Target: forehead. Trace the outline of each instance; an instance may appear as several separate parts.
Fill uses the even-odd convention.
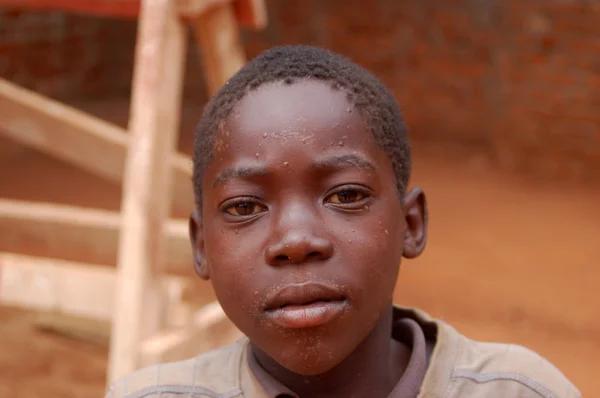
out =
[[[301,80],[291,84],[277,82],[266,84],[250,92],[237,104],[225,125],[227,127],[225,133],[234,132],[237,139],[247,138],[251,140],[264,137],[280,138],[280,145],[294,139],[308,141],[324,141],[341,138],[364,141],[372,139],[365,122],[355,108],[347,99],[344,91],[334,89],[325,82],[310,80]]]
[[[226,121],[221,125],[214,144],[214,155],[204,174],[203,186],[208,189],[216,187],[219,182],[246,175],[246,170],[252,170],[255,176],[260,169],[263,176],[269,175],[274,177],[297,181],[312,176],[312,170],[328,167],[353,164],[364,170],[367,162],[370,170],[393,183],[393,173],[391,161],[373,138],[363,117],[348,100],[345,92],[335,89],[322,81],[306,80],[289,84],[278,82],[266,84],[247,94],[235,107]]]

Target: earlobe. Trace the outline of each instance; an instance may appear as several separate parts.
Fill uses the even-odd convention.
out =
[[[407,192],[404,198],[404,215],[406,223],[403,256],[406,258],[416,258],[422,253],[426,245],[427,240],[428,218],[428,214],[426,198],[425,194],[421,188],[416,187]]]
[[[193,257],[194,267],[195,272],[204,280],[209,280],[209,269],[204,252],[204,240],[202,226],[200,217],[197,211],[193,211],[190,216],[189,221],[189,234]]]

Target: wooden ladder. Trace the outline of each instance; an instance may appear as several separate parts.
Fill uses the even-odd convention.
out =
[[[118,127],[0,79],[0,134],[93,173],[123,185],[121,214],[50,204],[0,200],[0,231],[0,239],[27,238],[41,239],[52,243],[58,252],[67,239],[91,247],[90,253],[118,251],[116,271],[104,267],[18,255],[7,252],[0,253],[0,302],[112,321],[108,382],[146,365],[176,359],[215,347],[237,336],[237,330],[229,323],[217,302],[205,304],[193,313],[190,324],[171,329],[165,312],[180,300],[192,263],[191,254],[186,260],[180,253],[189,254],[185,221],[168,220],[171,201],[191,212],[194,206],[191,182],[191,158],[176,153],[176,140],[179,128],[187,42],[186,25],[191,25],[203,56],[207,85],[212,94],[245,63],[245,56],[239,40],[239,25],[256,30],[263,28],[267,22],[265,0],[0,0],[0,6],[31,10],[62,11],[139,19],[128,133]],[[167,264],[167,254],[175,259],[175,264]],[[172,298],[174,290],[180,293],[176,300]]]

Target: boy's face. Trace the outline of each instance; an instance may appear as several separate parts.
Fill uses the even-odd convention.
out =
[[[343,91],[337,91],[322,82],[301,81],[291,85],[280,83],[267,84],[246,95],[221,127],[215,142],[214,157],[203,178],[203,216],[193,215],[190,224],[196,269],[201,276],[212,281],[217,296],[225,312],[236,325],[261,350],[289,370],[306,375],[324,373],[348,357],[389,310],[402,256],[416,257],[425,245],[425,201],[420,189],[406,195],[404,210],[397,193],[396,182],[390,159],[374,141],[359,113],[349,104]]]

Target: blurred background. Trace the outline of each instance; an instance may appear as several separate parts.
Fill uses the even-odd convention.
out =
[[[600,290],[600,11],[599,0],[482,0],[267,0],[269,25],[261,31],[243,31],[243,45],[249,58],[274,45],[298,43],[318,45],[340,52],[377,74],[393,91],[404,110],[414,145],[414,184],[426,188],[430,206],[430,237],[426,253],[420,260],[404,262],[396,294],[397,303],[416,306],[447,321],[470,338],[524,344],[554,362],[589,397],[600,396]],[[136,21],[53,12],[36,12],[14,7],[0,9],[0,77],[120,125],[127,126],[136,34]],[[108,349],[106,343],[46,332],[35,326],[36,312],[0,304],[0,397],[96,397],[103,396]],[[113,210],[120,209],[121,187],[0,136],[0,198],[50,202]],[[192,45],[189,50],[179,151],[191,154],[193,129],[207,100],[201,56]],[[18,247],[0,240],[0,249],[31,255],[41,252],[40,242],[23,241]],[[85,260],[85,253],[64,253],[66,259]]]

